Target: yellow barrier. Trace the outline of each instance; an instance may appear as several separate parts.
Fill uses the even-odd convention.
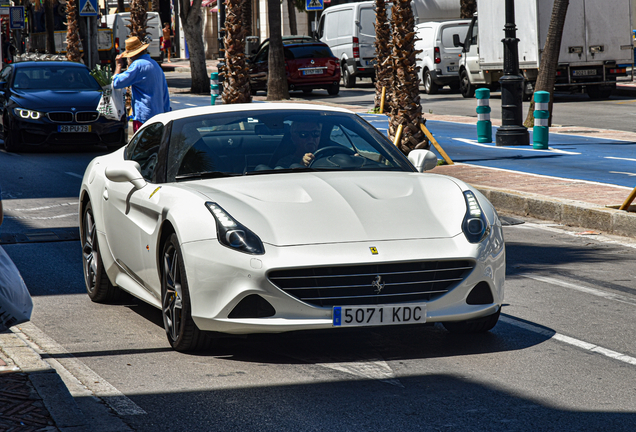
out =
[[[378,113],[383,114],[384,112],[384,106],[386,94],[386,87],[383,87],[382,89],[380,105],[380,112]]]
[[[636,186],[632,191],[628,197],[618,210],[623,210],[630,211],[628,210],[631,204],[636,198]]]
[[[400,124],[397,129],[396,134],[394,138],[394,142],[393,142],[395,146],[398,146],[399,142],[401,139],[401,137],[403,129],[403,125],[401,124]]]
[[[434,146],[442,157],[446,162],[449,165],[454,165],[454,163],[446,153],[428,130],[422,122],[420,125],[421,129],[426,135],[428,138],[430,142],[432,142]]]

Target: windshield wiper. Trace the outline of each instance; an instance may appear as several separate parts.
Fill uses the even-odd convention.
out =
[[[239,174],[230,173],[218,171],[207,171],[205,172],[201,172],[185,174],[175,176],[175,180],[178,181],[193,179],[203,179],[222,178],[231,177],[239,175]]]

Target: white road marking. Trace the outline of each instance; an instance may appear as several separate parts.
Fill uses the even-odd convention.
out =
[[[198,106],[198,105],[187,103],[185,103],[185,105],[194,107]]]
[[[591,352],[597,353],[616,360],[632,365],[636,365],[636,358],[596,345],[577,339],[548,330],[538,326],[503,316],[499,319],[504,322],[547,337]]]
[[[46,206],[37,207],[33,208],[22,208],[18,209],[8,208],[5,210],[18,211],[36,211],[54,208],[58,207],[71,206],[77,206],[79,202],[75,201],[74,202],[70,202],[62,203]]]
[[[520,276],[534,280],[567,288],[606,299],[628,304],[636,306],[636,300],[629,297],[600,290],[593,288],[589,288],[559,280],[554,278],[533,274],[521,274]]]
[[[352,362],[338,362],[316,363],[316,365],[368,379],[377,380],[396,386],[403,387],[391,368],[384,360],[368,360],[370,361]]]
[[[479,143],[475,140],[459,138],[453,138],[454,140],[477,146],[485,147],[494,149],[511,150],[511,149],[525,151],[538,152],[555,153],[573,155],[579,155],[582,153],[574,152],[570,152],[563,150],[553,148],[549,148],[548,150],[535,149],[531,147],[529,148],[525,148],[502,146],[494,146],[491,144],[487,144]]]
[[[65,172],[65,174],[78,178],[83,179],[83,175],[78,174],[71,172]]]
[[[607,157],[607,156],[604,158],[609,159],[621,160],[630,161],[635,161],[636,163],[636,159],[631,158],[613,157]]]
[[[631,177],[632,176],[636,176],[636,173],[623,172],[609,171],[609,173],[618,174],[623,174]]]
[[[85,397],[86,389],[107,404],[119,415],[137,415],[146,414],[146,412],[100,376],[51,338],[44,333],[32,323],[28,322],[18,326],[22,333],[28,337],[22,338],[37,352],[58,372],[68,388],[73,397]],[[80,383],[74,382],[73,378]]]
[[[25,220],[49,220],[62,218],[69,217],[77,217],[77,213],[70,213],[72,214],[67,214],[54,216],[46,217],[42,217],[20,216],[6,216],[5,215],[6,219]]]

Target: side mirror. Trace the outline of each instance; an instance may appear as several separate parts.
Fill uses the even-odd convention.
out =
[[[458,34],[453,34],[453,43],[455,47],[464,47],[464,45],[460,40],[460,38]]]
[[[436,167],[438,160],[436,155],[432,151],[426,150],[412,150],[408,155],[409,160],[420,173],[426,171],[430,170]]]
[[[125,161],[115,166],[110,166],[106,167],[105,172],[106,177],[111,181],[116,182],[130,182],[138,190],[144,187],[146,183],[140,171],[141,169],[139,163],[132,161]]]

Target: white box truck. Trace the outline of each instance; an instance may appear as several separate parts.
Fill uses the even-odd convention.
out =
[[[555,90],[565,90],[584,89],[592,99],[604,99],[609,97],[616,86],[616,77],[627,76],[627,69],[620,65],[633,64],[633,57],[630,0],[578,0],[569,2],[560,50]],[[460,91],[464,97],[473,97],[477,87],[496,87],[499,80],[503,75],[503,44],[505,20],[505,0],[478,0],[477,13],[472,22],[464,41],[455,38],[455,42],[462,47],[462,57],[460,61]],[[525,77],[524,98],[529,101],[536,81],[551,17],[554,0],[515,0],[515,20],[517,31],[520,73]]]

